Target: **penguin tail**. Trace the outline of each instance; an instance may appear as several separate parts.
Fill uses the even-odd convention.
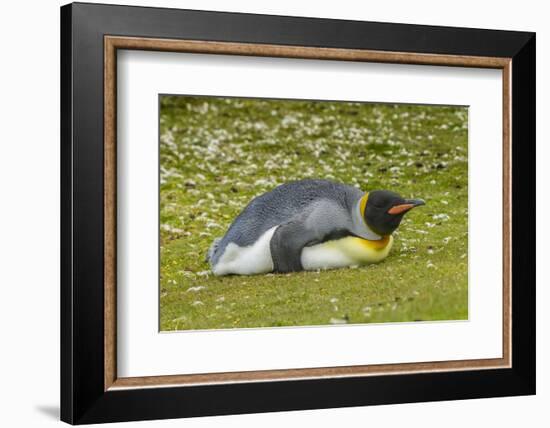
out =
[[[212,264],[212,260],[214,255],[218,248],[222,239],[223,238],[217,237],[219,238],[215,238],[207,253],[205,260],[207,262],[211,264]]]

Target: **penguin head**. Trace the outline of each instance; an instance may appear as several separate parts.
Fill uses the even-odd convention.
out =
[[[376,233],[382,236],[389,235],[395,231],[399,225],[405,213],[413,208],[421,205],[425,205],[424,201],[420,199],[405,199],[396,193],[385,190],[377,190],[368,193],[361,199],[361,209],[363,217],[368,227]]]

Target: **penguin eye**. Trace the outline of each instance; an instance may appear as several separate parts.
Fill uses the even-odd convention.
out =
[[[380,209],[384,208],[388,205],[389,201],[387,198],[383,197],[378,197],[373,200],[372,199],[372,203],[375,208],[380,208]]]
[[[378,201],[374,201],[372,204],[374,208],[383,209],[384,207],[384,205]]]

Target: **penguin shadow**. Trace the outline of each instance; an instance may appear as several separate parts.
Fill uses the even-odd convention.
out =
[[[38,412],[51,419],[59,420],[60,418],[60,411],[59,406],[55,405],[39,405],[35,406],[35,408]]]

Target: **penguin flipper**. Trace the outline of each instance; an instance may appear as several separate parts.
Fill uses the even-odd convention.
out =
[[[289,272],[295,272],[303,270],[301,259],[302,251],[304,247],[320,243],[330,239],[335,239],[350,235],[349,229],[348,216],[342,208],[330,201],[321,200],[314,204],[306,211],[278,227],[275,231],[270,242],[270,250],[274,268],[274,272],[284,273]]]
[[[307,232],[302,223],[297,221],[291,221],[278,227],[274,233],[270,241],[270,250],[273,263],[273,271],[279,273],[297,272],[303,270],[301,259],[301,254],[302,250],[307,244],[315,239],[315,234]]]

